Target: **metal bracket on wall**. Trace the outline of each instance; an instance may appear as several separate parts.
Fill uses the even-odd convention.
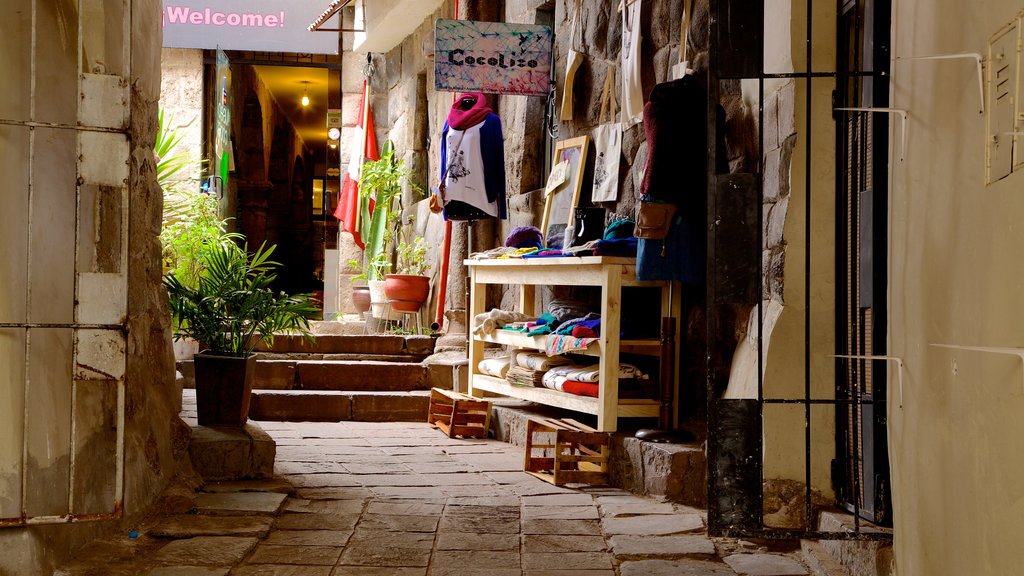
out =
[[[983,67],[984,57],[979,53],[953,53],[949,54],[941,54],[925,56],[901,57],[895,57],[893,61],[907,61],[940,60],[971,59],[976,62],[978,83],[981,109],[979,113],[984,113],[985,109],[985,101],[984,80]]]
[[[903,381],[904,362],[902,358],[882,355],[832,355],[833,358],[860,360],[882,360],[896,363],[898,368],[898,374],[899,408],[902,409],[903,405]]]
[[[901,135],[900,160],[902,162],[904,158],[907,136],[907,120],[909,113],[906,109],[872,107],[840,107],[832,109],[835,111],[846,111],[876,113],[882,113],[893,114],[899,116],[901,123],[900,129]]]
[[[998,347],[970,346],[947,344],[940,344],[932,343],[931,346],[936,347],[977,352],[1016,356],[1022,360],[1022,368],[1024,368],[1024,348]],[[1024,375],[1022,375],[1022,391],[1024,391]]]

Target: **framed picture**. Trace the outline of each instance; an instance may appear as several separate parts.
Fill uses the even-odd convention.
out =
[[[572,227],[574,210],[578,204],[581,190],[589,138],[585,135],[576,138],[559,141],[555,148],[549,185],[546,189],[546,199],[541,229],[544,234],[548,247],[563,247],[563,241],[566,228]]]

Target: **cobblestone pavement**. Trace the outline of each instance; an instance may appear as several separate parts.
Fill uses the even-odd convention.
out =
[[[276,474],[296,488],[290,497],[281,482],[229,483],[207,487],[196,501],[198,514],[155,519],[133,539],[126,537],[89,546],[87,555],[56,574],[68,575],[233,576],[587,576],[794,575],[809,574],[796,549],[769,551],[753,543],[707,538],[705,511],[641,497],[611,487],[560,488],[523,473],[524,449],[493,440],[448,439],[440,432],[420,423],[264,423],[259,424],[277,441]]]

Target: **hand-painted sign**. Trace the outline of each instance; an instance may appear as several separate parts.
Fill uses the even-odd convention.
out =
[[[448,91],[546,96],[549,92],[552,45],[552,30],[547,26],[459,20],[438,19],[435,26],[435,86],[437,90]]]
[[[330,54],[338,54],[338,32],[309,32],[306,27],[323,13],[328,0],[163,0],[162,19],[164,34],[163,46],[171,48],[197,48],[275,52]]]

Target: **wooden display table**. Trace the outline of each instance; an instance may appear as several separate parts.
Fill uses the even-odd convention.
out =
[[[482,398],[485,393],[498,394],[590,414],[597,415],[597,430],[604,432],[616,431],[618,417],[658,417],[660,402],[656,399],[620,400],[618,392],[619,351],[660,356],[660,342],[657,338],[638,340],[621,340],[619,336],[622,295],[622,287],[661,287],[661,315],[679,317],[681,305],[678,284],[667,281],[643,282],[635,279],[635,258],[596,256],[527,259],[465,260],[470,272],[471,292],[468,314],[469,331],[471,335],[469,351],[469,390],[471,395]],[[486,311],[486,286],[492,284],[511,284],[520,286],[519,310],[528,315],[540,316],[534,307],[535,286],[597,286],[601,288],[601,337],[586,350],[572,353],[598,356],[600,375],[598,398],[573,395],[547,388],[514,386],[502,379],[479,373],[478,364],[484,357],[484,346],[488,342],[544,351],[548,336],[530,337],[518,332],[499,330],[485,337],[473,334],[475,316]],[[678,362],[672,388],[678,390]],[[673,283],[677,289],[670,305],[670,287]],[[657,326],[659,318],[650,318],[650,322]],[[675,341],[679,342],[678,327]]]

